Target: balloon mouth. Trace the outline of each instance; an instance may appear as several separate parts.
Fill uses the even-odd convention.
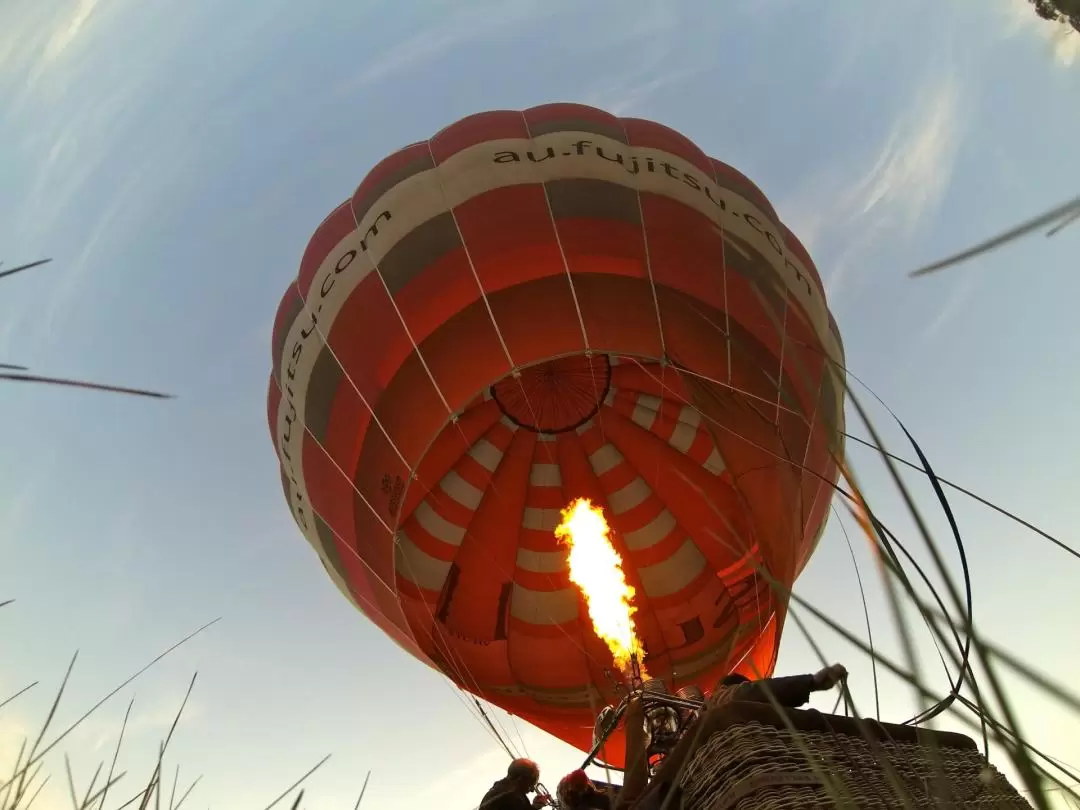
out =
[[[504,415],[519,427],[536,433],[555,434],[577,429],[593,418],[600,409],[611,388],[611,362],[606,354],[579,354],[552,359],[522,369],[516,374],[508,375],[491,386],[490,393]]]

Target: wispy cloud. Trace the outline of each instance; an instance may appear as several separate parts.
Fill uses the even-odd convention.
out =
[[[34,315],[35,327],[32,333],[33,340],[41,340],[51,333],[54,327],[67,313],[88,281],[89,271],[94,265],[93,259],[105,240],[112,235],[123,214],[140,207],[140,202],[146,198],[143,193],[151,179],[159,183],[162,177],[154,170],[162,165],[154,159],[154,154],[150,154],[128,166],[121,180],[115,187],[109,199],[95,213],[93,223],[80,251],[66,266],[51,289],[44,307]],[[100,155],[99,160],[105,160],[104,155]]]
[[[137,185],[156,175],[133,148],[120,155],[118,151],[141,120],[137,102],[145,93],[154,93],[152,78],[153,50],[138,37],[117,37],[129,27],[131,6],[121,0],[38,3],[33,0],[12,0],[0,15],[0,87],[11,101],[0,112],[0,121],[8,141],[5,171],[13,175],[23,189],[16,206],[5,216],[8,246],[31,251],[35,246],[77,243],[80,251],[77,256],[61,256],[48,288],[52,297],[34,307],[22,307],[17,319],[34,320],[31,341],[48,333],[56,319],[62,317],[83,283],[85,269]],[[128,169],[97,189],[98,199],[89,198],[111,160]]]
[[[182,118],[186,109],[170,59],[196,22],[189,18],[181,25],[166,27],[163,12],[124,0],[78,0],[62,3],[38,3],[33,0],[14,0],[0,15],[0,90],[7,86],[12,103],[0,110],[0,129],[9,142],[3,169],[23,191],[8,213],[0,210],[5,249],[37,254],[45,245],[57,261],[44,294],[12,313],[23,332],[19,347],[37,344],[51,335],[79,299],[96,269],[106,265],[108,252],[145,226],[158,208],[154,203],[174,188],[200,144]],[[15,44],[3,36],[7,31],[25,33],[29,44]],[[147,104],[168,97],[170,104]]]
[[[936,209],[949,186],[962,130],[959,83],[954,72],[944,72],[930,84],[918,88],[913,101],[897,115],[882,143],[862,160],[840,163],[813,177],[782,207],[788,220],[812,249],[824,243],[841,243],[826,282],[834,296],[857,266],[886,239],[908,239],[922,220]]]
[[[26,751],[33,742],[38,732],[38,728],[11,712],[0,718],[0,771],[3,775],[0,779],[6,781],[14,773],[17,760],[26,763]],[[60,772],[52,776],[34,801],[33,806],[37,810],[68,810],[71,806],[71,801],[63,787],[64,781]],[[48,769],[44,768],[35,781],[29,787],[20,806],[24,805],[45,778]],[[0,695],[1,700],[7,695]]]
[[[14,491],[9,490],[5,495],[3,507],[0,511],[0,561],[8,555],[8,546],[14,546],[22,541],[27,524],[34,517],[43,495],[49,494],[51,481],[59,454],[58,448],[44,439],[39,443],[30,475],[22,478]],[[13,466],[23,460],[8,455],[4,461]],[[9,597],[14,594],[0,594],[0,599]]]
[[[86,40],[86,34],[95,26],[101,0],[71,0],[43,3],[32,0],[7,0],[0,9],[0,86],[7,85],[9,91],[4,113],[21,112],[25,103],[40,89],[41,80],[53,72],[65,69],[75,47]]]
[[[602,88],[596,88],[587,95],[585,102],[618,116],[631,115],[645,103],[666,88],[699,74],[705,70],[705,64],[666,70],[658,74],[657,70],[664,61],[663,57],[655,56],[648,60],[653,67],[615,81]]]
[[[977,279],[975,275],[969,272],[962,275],[960,279],[954,285],[949,295],[945,298],[933,319],[926,326],[919,335],[919,341],[925,344],[930,342],[939,335],[952,320],[963,311],[975,291]]]
[[[123,725],[123,712],[113,712],[114,716],[107,718],[91,718],[76,730],[72,738],[86,754],[100,758],[102,752],[115,746],[122,729],[125,741],[150,749],[159,741],[165,737],[176,718],[182,696],[173,690],[166,696],[159,696],[154,704],[141,709],[137,699],[125,729]],[[206,718],[206,707],[193,696],[185,706],[183,713],[177,722],[177,735],[182,730],[191,728]]]
[[[538,0],[508,0],[499,4],[497,10],[492,6],[462,4],[460,10],[447,16],[424,16],[428,21],[410,36],[368,60],[369,66],[354,77],[340,90],[354,91],[358,87],[371,84],[393,75],[429,64],[443,55],[468,43],[488,38],[509,29],[522,26],[539,16],[549,13],[549,4]]]
[[[45,46],[43,57],[46,62],[51,62],[59,58],[71,43],[78,37],[80,32],[91,18],[98,5],[99,0],[78,0],[75,6],[48,39]]]
[[[508,759],[506,753],[496,748],[490,748],[482,753],[464,761],[461,766],[444,774],[429,784],[420,792],[409,796],[410,803],[415,807],[436,806],[444,802],[448,796],[456,797],[461,795],[464,786],[473,791],[480,789],[473,803],[478,803],[486,788],[479,789],[485,783],[489,786],[494,781],[504,775]]]
[[[176,715],[178,698],[173,703],[143,712],[133,711],[124,731],[124,744],[117,772],[122,773],[133,764],[123,751],[136,753],[137,767],[121,784],[125,797],[141,786],[134,774],[151,771],[156,760],[157,745],[166,735]],[[90,718],[75,730],[68,741],[72,750],[71,763],[79,799],[85,792],[90,778],[99,762],[105,764],[96,787],[104,785],[104,775],[121,730],[123,710],[117,717],[106,722]],[[21,807],[42,782],[49,778],[32,806],[38,810],[71,810],[72,806],[63,757],[66,745],[62,744],[44,757],[38,778],[30,785]],[[21,754],[23,765],[26,760],[26,751],[22,749],[24,741],[28,749],[40,731],[40,722],[31,722],[18,713],[7,712],[0,720],[0,780],[6,781],[15,770],[15,765]],[[184,728],[190,728],[203,714],[203,707],[190,700],[177,726],[177,734]],[[58,729],[54,728],[45,739],[46,746],[56,735]]]
[[[609,75],[584,90],[584,102],[618,115],[628,115],[666,88],[706,71],[714,56],[709,49],[685,48],[685,22],[680,16],[680,10],[664,0],[653,0],[637,13],[625,16],[605,32],[606,36],[589,45],[599,53],[620,54],[623,58],[616,62],[621,68],[613,75]],[[622,69],[624,60],[628,64]]]
[[[1006,36],[1028,35],[1042,37],[1056,62],[1065,67],[1080,66],[1080,34],[1067,24],[1044,20],[1036,14],[1030,0],[1002,0],[999,8],[1003,23],[1003,31]]]

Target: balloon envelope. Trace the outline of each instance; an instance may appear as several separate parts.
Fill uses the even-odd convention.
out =
[[[635,598],[648,671],[675,689],[693,683],[706,689],[734,668],[751,675],[772,673],[791,585],[811,554],[827,518],[843,424],[842,344],[811,258],[753,182],[666,126],[578,105],[554,104],[525,110],[478,113],[384,159],[317,229],[277,313],[268,417],[292,514],[342,593],[401,646],[464,688],[587,750],[596,711],[619,695],[610,653],[592,631],[582,596],[568,580],[565,551],[553,536],[562,508],[581,495],[603,506]],[[604,753],[616,765],[623,757],[620,737]]]

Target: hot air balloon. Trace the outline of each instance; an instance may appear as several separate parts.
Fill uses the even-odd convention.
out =
[[[520,111],[490,111],[468,117],[385,158],[316,230],[276,314],[268,405],[270,426],[292,515],[341,592],[399,645],[467,690],[586,751],[591,745],[595,714],[617,696],[611,653],[591,627],[582,595],[568,579],[566,550],[554,535],[562,507],[581,496],[604,508],[633,596],[649,674],[671,689],[710,686],[733,669],[758,676],[773,670],[786,611],[784,592],[805,566],[826,523],[843,429],[842,343],[814,263],[755,184],[666,126],[574,104],[551,104]],[[619,736],[610,739],[603,758],[617,766],[623,758]]]

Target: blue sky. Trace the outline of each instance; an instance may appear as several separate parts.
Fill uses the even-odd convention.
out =
[[[1076,486],[1079,327],[1074,319],[1080,227],[1018,243],[972,265],[916,281],[905,272],[1076,195],[1075,146],[1080,136],[1080,60],[1075,39],[1056,39],[1021,0],[910,0],[904,3],[778,0],[696,0],[388,2],[4,0],[0,12],[0,256],[10,264],[51,255],[54,264],[3,282],[0,298],[0,359],[39,370],[169,390],[179,399],[163,403],[36,387],[4,386],[0,514],[0,597],[19,600],[1,612],[4,652],[0,695],[40,677],[43,685],[0,714],[0,769],[42,711],[73,650],[82,650],[61,721],[70,720],[157,653],[212,617],[224,620],[137,681],[123,798],[136,793],[194,670],[200,678],[171,748],[183,779],[205,774],[191,800],[222,808],[262,807],[328,752],[334,758],[311,780],[309,810],[351,806],[369,767],[374,773],[365,806],[470,808],[505,765],[505,757],[444,681],[390,644],[340,597],[290,519],[280,488],[264,407],[273,313],[312,230],[383,155],[474,111],[570,99],[668,123],[755,179],[810,250],[828,285],[850,365],[905,420],[938,470],[1068,540],[1080,517]],[[953,501],[971,556],[979,630],[1064,684],[1075,680],[1076,563],[1024,530],[957,496]],[[796,591],[857,633],[865,625],[851,558],[835,519]],[[1017,687],[1026,734],[1053,755],[1080,764],[1074,716],[1022,685]],[[132,689],[125,691],[63,744],[82,783],[108,753]],[[850,456],[879,514],[918,545],[890,482],[868,452],[852,447]],[[540,763],[551,788],[581,757],[549,737],[500,719]],[[881,587],[863,540],[852,534],[879,645],[899,659]],[[874,705],[870,671],[861,655],[824,630],[815,634],[830,658],[847,662],[863,712]],[[813,670],[819,664],[790,622],[779,668]],[[883,719],[907,717],[911,691],[884,683]],[[66,807],[62,759],[51,759],[54,781],[39,807]],[[893,428],[881,424],[899,452],[911,456]]]

